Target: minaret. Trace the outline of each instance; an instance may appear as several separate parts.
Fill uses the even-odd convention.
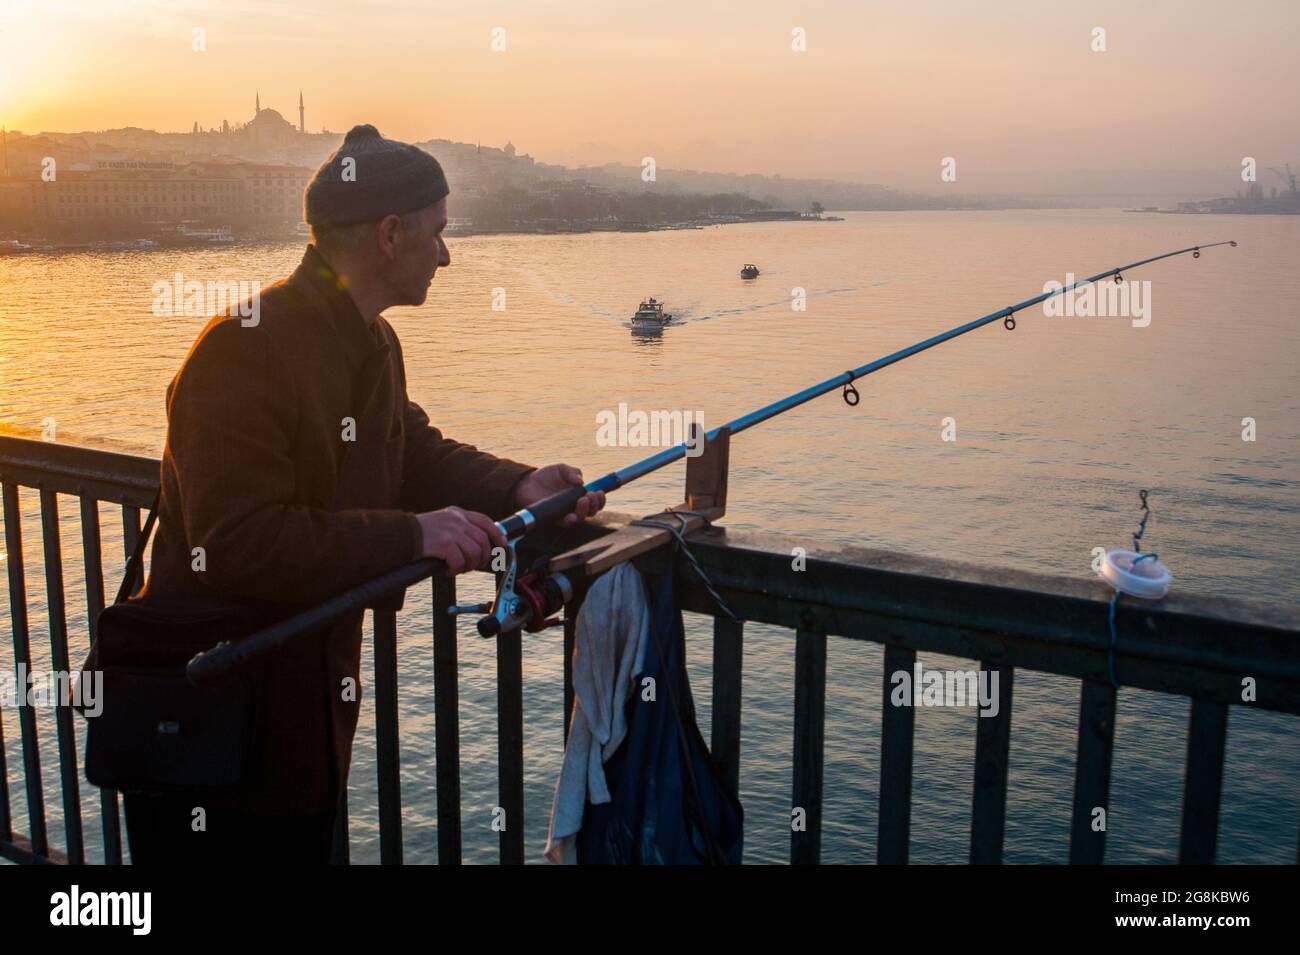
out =
[[[7,129],[0,127],[0,140],[3,144],[3,175],[8,178],[9,172],[7,148]]]
[[[300,116],[299,133],[305,133],[305,116],[303,96],[301,89],[300,89],[299,112]]]
[[[255,116],[260,114],[260,92],[256,92],[256,97]]]

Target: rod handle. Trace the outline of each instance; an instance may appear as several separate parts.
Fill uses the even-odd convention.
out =
[[[573,511],[577,503],[586,494],[586,488],[581,485],[574,485],[562,491],[547,497],[538,502],[527,507],[538,525],[548,525],[562,518]]]

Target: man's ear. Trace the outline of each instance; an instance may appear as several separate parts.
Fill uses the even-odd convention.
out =
[[[394,214],[389,214],[378,222],[375,239],[379,253],[385,258],[392,259],[396,256],[397,236],[401,229],[401,218]]]

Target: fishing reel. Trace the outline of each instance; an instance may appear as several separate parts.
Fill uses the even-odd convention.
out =
[[[478,633],[486,639],[521,628],[533,633],[562,623],[557,614],[574,596],[573,584],[566,575],[560,573],[545,575],[540,569],[518,575],[517,539],[508,541],[505,549],[507,561],[495,599],[489,603],[457,605],[447,609],[451,616],[468,613],[488,613],[477,621]]]

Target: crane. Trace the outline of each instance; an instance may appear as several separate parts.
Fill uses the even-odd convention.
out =
[[[1266,167],[1289,185],[1289,191],[1293,194],[1298,193],[1297,184],[1297,175],[1291,171],[1290,163],[1285,163],[1285,174],[1276,167]]]

